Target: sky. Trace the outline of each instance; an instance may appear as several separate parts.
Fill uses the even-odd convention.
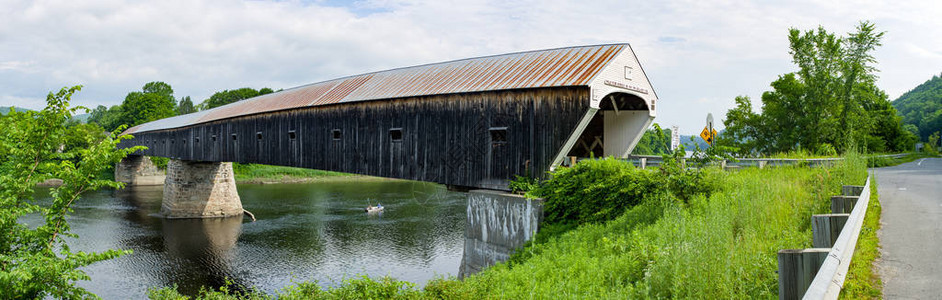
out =
[[[173,86],[176,97],[190,96],[198,104],[217,91],[246,87],[287,88],[362,73],[472,57],[569,46],[630,42],[659,97],[657,122],[663,127],[679,126],[681,134],[699,134],[708,113],[714,114],[718,129],[737,95],[750,96],[757,110],[760,96],[779,75],[795,71],[788,52],[787,29],[809,30],[821,26],[840,35],[852,32],[861,19],[872,21],[885,34],[882,47],[875,51],[880,86],[894,99],[942,71],[942,1],[807,1],[729,1],[687,0],[643,1],[449,1],[445,0],[289,1],[186,0],[142,1],[100,0],[94,1],[0,0],[0,105],[40,109],[45,106],[45,95],[66,86],[83,85],[83,90],[73,97],[73,104],[90,107],[120,104],[129,91],[139,91],[146,82],[163,81]]]

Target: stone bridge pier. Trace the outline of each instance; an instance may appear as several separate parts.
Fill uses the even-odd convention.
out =
[[[200,162],[171,159],[168,164],[161,213],[167,218],[201,218],[239,216],[243,215],[243,210],[236,186],[231,162]]]
[[[157,168],[148,156],[134,155],[129,155],[123,159],[115,168],[115,181],[122,182],[129,186],[137,186],[160,185],[164,184],[165,178],[165,173]]]
[[[168,219],[191,218],[205,218],[239,216],[243,215],[243,210],[236,186],[231,162],[204,162],[169,159],[165,177],[146,156],[129,156],[116,166],[116,180],[132,185],[156,185],[163,184],[163,197],[161,209],[161,214]]]

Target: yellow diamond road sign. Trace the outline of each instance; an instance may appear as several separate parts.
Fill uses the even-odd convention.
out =
[[[705,127],[700,134],[700,137],[704,139],[708,144],[712,145],[713,142],[713,138],[716,132],[715,130],[711,133],[710,129],[706,127]]]

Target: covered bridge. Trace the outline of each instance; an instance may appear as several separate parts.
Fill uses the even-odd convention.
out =
[[[568,157],[609,156],[623,157],[629,154],[655,116],[656,95],[629,44],[607,44],[532,51],[474,58],[367,73],[301,86],[207,110],[146,123],[126,130],[136,138],[122,143],[122,147],[142,145],[149,149],[137,154],[191,161],[252,163],[289,166],[440,183],[456,187],[506,189],[508,180],[517,175],[545,176],[546,172],[571,161]]]

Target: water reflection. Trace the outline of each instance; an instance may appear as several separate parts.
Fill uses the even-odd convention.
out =
[[[126,210],[124,214],[124,219],[136,223],[142,224],[155,222],[159,220],[154,218],[153,213],[155,210],[159,212],[163,193],[163,186],[132,186],[117,190],[108,190],[113,196],[116,202],[127,205],[130,209]]]
[[[244,208],[254,213],[259,221],[251,222],[240,218],[182,220],[166,220],[158,216],[163,191],[161,187],[136,187],[116,191],[108,190],[87,194],[76,207],[72,223],[73,231],[81,237],[70,241],[73,250],[98,251],[109,249],[133,249],[134,253],[114,260],[97,263],[86,268],[93,281],[79,284],[106,299],[143,298],[147,288],[176,285],[184,294],[195,295],[201,286],[221,286],[227,279],[238,285],[252,286],[266,292],[273,292],[296,281],[316,280],[324,285],[336,285],[341,279],[359,275],[380,276],[388,275],[422,285],[436,276],[457,275],[463,247],[466,194],[447,192],[443,186],[400,181],[354,181],[302,184],[238,185]],[[362,207],[380,201],[386,209],[381,216],[365,214]]]
[[[191,279],[186,282],[178,283],[183,290],[194,291],[199,289],[200,285],[220,286],[226,284],[226,280],[231,281],[236,287],[245,285],[235,274],[229,263],[234,259],[235,249],[242,227],[243,217],[238,217],[201,219],[162,219],[162,234],[165,250],[168,255],[178,260],[181,268],[175,271],[181,277]]]

